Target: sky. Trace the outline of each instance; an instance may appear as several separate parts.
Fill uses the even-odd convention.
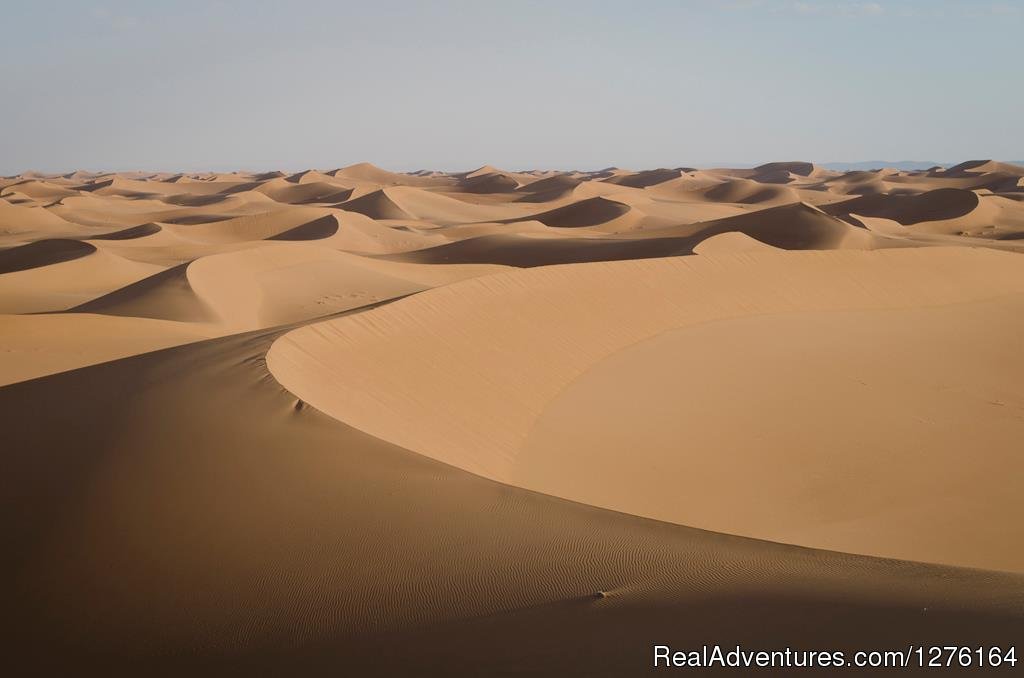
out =
[[[746,165],[775,160],[809,161],[1024,159],[1024,77],[1021,70],[1024,0],[998,2],[937,0],[692,0],[623,2],[534,0],[402,2],[259,2],[19,2],[0,0],[0,174],[81,169],[180,171],[333,168],[367,160],[390,170],[466,170],[488,163],[508,169]]]

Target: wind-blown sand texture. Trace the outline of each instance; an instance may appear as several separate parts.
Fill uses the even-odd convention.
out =
[[[635,675],[649,669],[652,644],[871,649],[920,643],[1005,644],[1024,638],[1024,358],[1024,167],[974,160],[945,170],[836,172],[795,161],[752,168],[509,172],[487,166],[468,173],[392,173],[367,164],[294,174],[28,174],[0,179],[0,407],[4,418],[4,478],[0,499],[9,664],[21,675]]]

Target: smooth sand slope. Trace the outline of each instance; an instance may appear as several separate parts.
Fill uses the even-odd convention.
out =
[[[885,649],[914,643],[1017,644],[1024,633],[1024,558],[1019,490],[1024,400],[1020,339],[1024,334],[1024,168],[974,160],[946,170],[835,173],[798,161],[749,168],[547,171],[391,172],[366,164],[293,173],[32,173],[0,179],[0,402],[4,436],[0,512],[7,666],[11,675],[465,675],[630,676],[647,672],[653,642],[692,647],[708,642],[763,648]]]
[[[1024,271],[1017,255],[983,250],[930,248],[855,252],[748,253],[541,268],[481,278],[425,293],[364,314],[304,327],[279,339],[267,357],[270,370],[287,389],[315,407],[376,437],[499,481],[629,513],[736,534],[882,556],[1024,571],[1019,480],[1024,474],[1018,443],[1024,436],[1024,364],[1017,355],[1024,330]]]
[[[433,675],[631,675],[645,673],[652,642],[859,648],[956,638],[958,643],[1009,643],[1024,633],[1024,580],[1021,576],[844,555],[731,537],[602,510],[485,480],[388,444],[303,406],[268,373],[262,358],[279,331],[218,339],[0,388],[0,405],[11,422],[0,516],[6,545],[2,576],[9,588],[4,613],[15,620],[5,661],[20,674],[189,675],[388,675],[413,671]]]
[[[4,346],[0,353],[0,385],[17,382],[41,376],[208,338],[212,334],[197,326],[159,320],[82,313],[74,314],[0,315],[0,332]]]

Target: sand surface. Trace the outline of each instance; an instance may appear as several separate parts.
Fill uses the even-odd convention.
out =
[[[1018,643],[1024,628],[1024,460],[1024,363],[1019,355],[1024,331],[1024,167],[974,160],[946,170],[836,172],[793,161],[754,168],[550,171],[391,172],[369,165],[284,173],[25,175],[0,179],[0,409],[4,414],[4,478],[0,498],[6,616],[15,621],[6,657],[20,675],[500,675],[631,675],[644,672],[653,642],[852,648],[929,643]]]

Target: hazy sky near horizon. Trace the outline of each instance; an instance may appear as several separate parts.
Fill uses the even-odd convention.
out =
[[[1024,0],[999,2],[938,0],[721,0],[628,3],[510,0],[506,2],[189,2],[4,2],[0,55],[4,68],[0,114],[0,175],[29,170],[198,170],[331,168],[366,160],[393,170],[465,169],[488,163],[511,169],[681,166],[801,159],[814,161],[1024,159],[1024,79],[1021,75],[1020,43],[1024,30]]]

